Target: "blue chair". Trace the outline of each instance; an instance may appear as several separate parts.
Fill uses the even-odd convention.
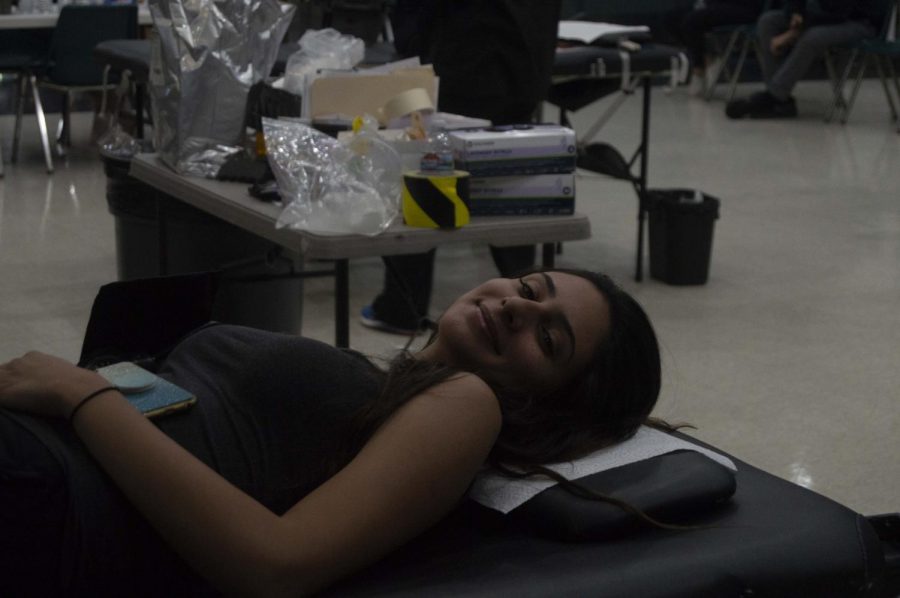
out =
[[[892,0],[888,7],[888,15],[884,22],[881,34],[877,38],[862,40],[853,47],[835,95],[835,100],[827,120],[832,120],[839,112],[841,125],[847,123],[863,79],[869,66],[873,61],[882,84],[893,121],[898,121],[898,134],[900,131],[900,122],[898,120],[898,113],[887,78],[891,78],[900,103],[900,81],[897,76],[894,61],[900,58],[900,42],[897,38],[897,32],[900,27],[900,12],[897,0]],[[859,61],[858,71],[850,97],[842,107],[843,88],[849,79],[853,66]]]
[[[41,132],[48,172],[53,172],[45,117],[37,89],[41,88],[64,94],[64,100],[57,140],[60,145],[68,145],[70,140],[70,118],[72,92],[101,91],[113,88],[116,81],[108,81],[103,68],[94,62],[92,54],[94,47],[101,42],[111,39],[136,38],[138,33],[137,5],[102,5],[82,6],[66,5],[62,9],[51,37],[49,49],[44,59],[23,67],[27,80],[21,87],[16,127],[17,131],[21,125],[22,107],[29,82],[35,99],[35,110]],[[18,134],[14,140],[13,155],[17,152]]]

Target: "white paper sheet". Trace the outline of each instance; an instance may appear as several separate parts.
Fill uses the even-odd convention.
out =
[[[649,26],[628,26],[602,22],[580,21],[560,21],[558,28],[558,39],[577,41],[590,44],[603,38],[610,38],[615,40],[633,35],[646,35],[650,33]]]
[[[644,426],[629,440],[601,450],[576,461],[550,465],[547,467],[571,480],[679,450],[692,450],[700,453],[734,471],[738,470],[733,462],[721,454],[655,429]],[[556,484],[553,480],[540,478],[534,479],[514,479],[494,473],[483,473],[476,478],[469,492],[469,497],[481,504],[504,513],[508,513],[542,491]]]

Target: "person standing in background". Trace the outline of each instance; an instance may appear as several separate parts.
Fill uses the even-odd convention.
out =
[[[495,126],[531,122],[549,87],[556,46],[561,0],[398,0],[391,16],[396,48],[401,57],[419,56],[424,64],[431,63],[440,79],[438,107],[441,111],[490,120]],[[410,334],[419,330],[429,308],[432,288],[435,250],[420,254],[383,257],[386,266],[384,287],[372,304],[363,308],[360,322],[369,327],[389,332]],[[535,259],[535,247],[530,245],[502,248],[491,246],[491,253],[500,275],[511,276],[531,267]]]

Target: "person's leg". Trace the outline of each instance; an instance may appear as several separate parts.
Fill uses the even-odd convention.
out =
[[[67,491],[60,465],[47,448],[33,435],[0,410],[0,596],[51,596],[60,594],[61,570],[61,554],[67,506]]]
[[[828,48],[846,46],[875,34],[870,25],[855,20],[843,23],[810,27],[802,33],[781,65],[767,81],[768,92],[780,101],[788,100],[795,85],[807,73],[813,62],[822,56]]]
[[[705,65],[705,34],[708,30],[707,23],[709,8],[705,8],[688,12],[681,20],[679,28],[679,34],[680,40],[686,49],[689,57],[692,68],[702,70]]]
[[[391,331],[412,331],[420,328],[421,319],[427,316],[430,302],[435,255],[435,249],[424,253],[383,257],[385,268],[384,285],[382,291],[371,304],[372,314],[363,313],[363,323],[371,327]]]
[[[771,52],[770,47],[773,38],[787,30],[790,24],[788,15],[782,10],[771,10],[762,14],[757,22],[757,32],[761,55],[761,68],[764,82],[768,85],[780,64],[780,59]]]
[[[790,23],[788,15],[783,10],[772,10],[762,14],[757,21],[757,40],[760,46],[761,68],[764,82],[768,85],[780,65],[782,58],[773,54],[770,48],[772,39],[788,30]],[[726,115],[730,118],[742,118],[746,116],[757,117],[789,117],[796,116],[796,106],[792,100],[777,101],[766,89],[753,94],[747,98],[734,99],[726,104]]]
[[[536,254],[536,249],[534,245],[516,246],[498,247],[491,245],[490,250],[495,264],[501,276],[508,277],[516,276],[534,267]]]

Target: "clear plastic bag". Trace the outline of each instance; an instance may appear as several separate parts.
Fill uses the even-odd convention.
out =
[[[284,88],[289,91],[298,95],[303,95],[307,75],[314,74],[321,69],[350,70],[364,59],[365,47],[362,39],[349,35],[342,34],[331,28],[320,30],[308,30],[299,40],[300,49],[289,56],[285,69]]]
[[[119,119],[125,102],[127,98],[130,82],[129,71],[125,70],[122,76],[120,82],[113,95],[112,108],[107,110],[107,97],[110,92],[104,88],[99,115],[95,116],[95,125],[99,131],[97,139],[97,144],[104,155],[124,159],[130,159],[144,148],[142,144],[124,129]]]
[[[268,159],[285,205],[276,223],[277,228],[288,227],[324,233],[375,235],[385,230],[398,218],[401,188],[401,163],[399,154],[372,129],[370,124],[365,126],[345,144],[302,123],[264,118],[263,125]],[[376,122],[370,118],[367,123]]]
[[[162,160],[180,174],[214,177],[224,162],[244,146],[247,100],[251,86],[265,78],[276,61],[280,43],[295,11],[295,6],[275,0],[149,0],[149,8],[154,21],[149,81],[153,119],[154,144]]]

